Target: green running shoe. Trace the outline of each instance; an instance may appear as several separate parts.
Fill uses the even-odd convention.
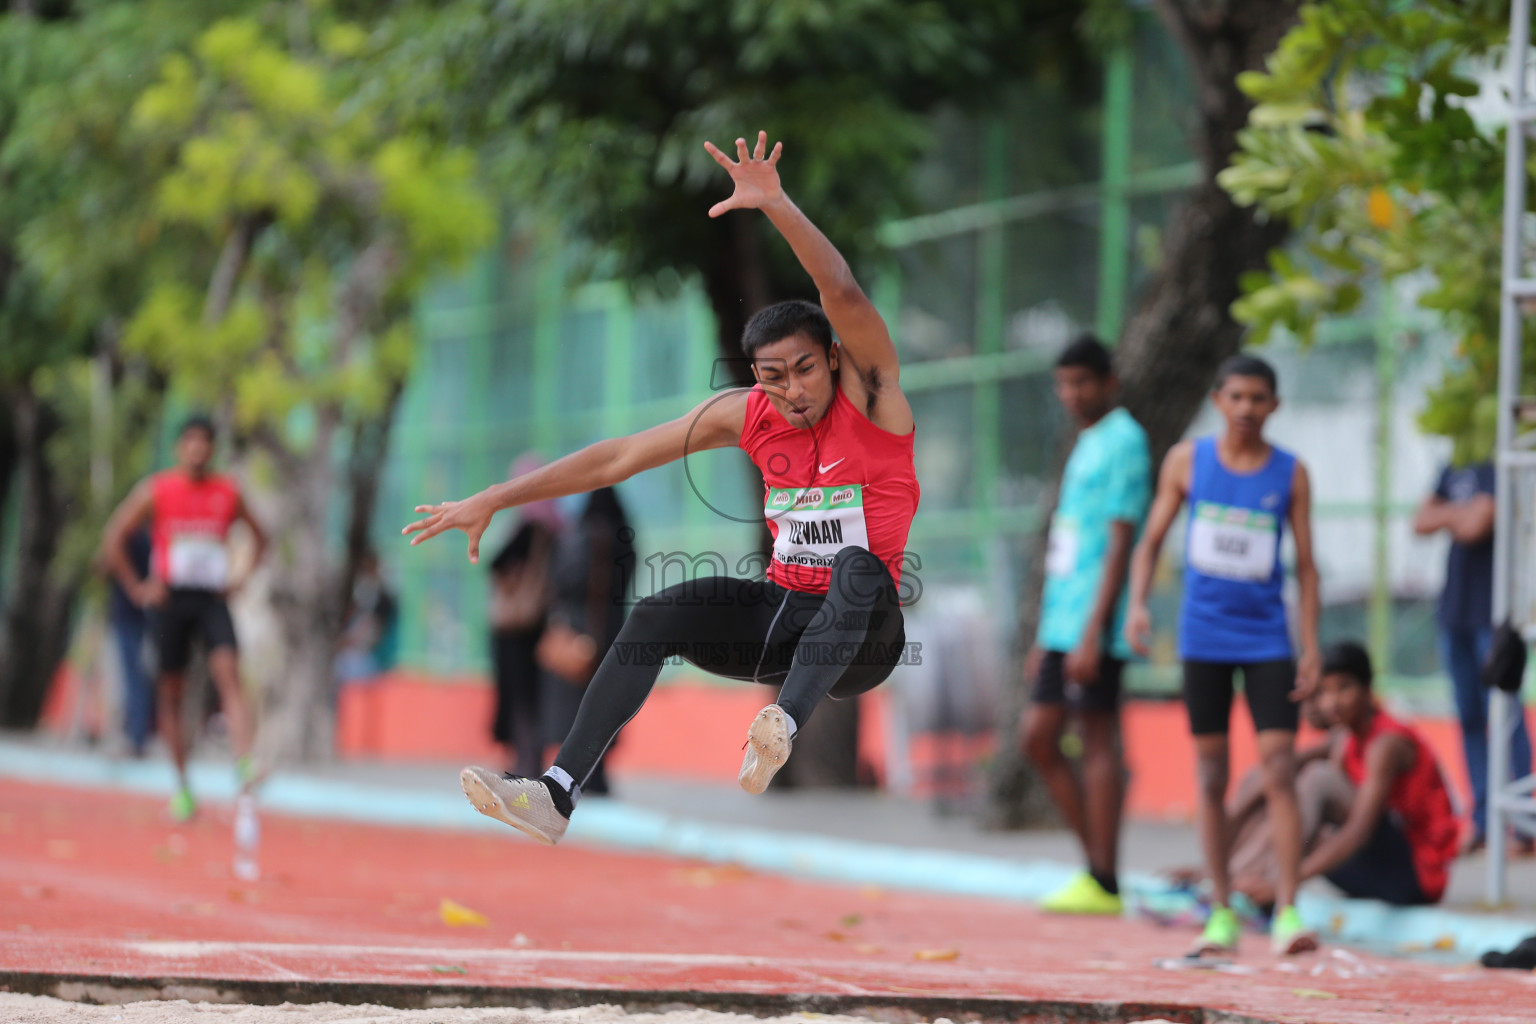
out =
[[[1223,906],[1215,906],[1212,910],[1205,927],[1198,941],[1188,955],[1192,957],[1236,953],[1241,932],[1241,921],[1230,908]]]
[[[1319,945],[1316,934],[1305,926],[1294,906],[1288,906],[1277,910],[1271,928],[1271,939],[1273,952],[1277,955],[1295,955],[1301,953],[1315,951]]]
[[[1120,916],[1123,912],[1123,902],[1120,895],[1108,893],[1086,870],[1073,878],[1070,882],[1047,897],[1040,905],[1041,910],[1049,913],[1083,915]]]
[[[179,824],[189,821],[196,813],[196,802],[190,790],[183,788],[176,792],[171,799],[168,806],[169,813],[173,821]]]

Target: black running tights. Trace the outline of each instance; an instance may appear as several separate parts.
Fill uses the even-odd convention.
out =
[[[823,697],[844,698],[864,693],[889,677],[906,642],[896,584],[886,567],[866,548],[851,546],[839,550],[833,562],[827,595],[790,590],[769,581],[720,576],[702,577],[665,588],[636,604],[587,688],[574,722],[554,762],[580,785],[585,783],[614,737],[642,707],[666,658],[679,656],[703,670],[733,679],[782,684],[777,703],[802,728]]]

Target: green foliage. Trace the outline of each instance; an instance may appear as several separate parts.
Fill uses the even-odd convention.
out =
[[[1219,179],[1236,200],[1292,221],[1301,244],[1297,258],[1277,251],[1268,274],[1252,275],[1232,310],[1260,343],[1278,326],[1310,341],[1320,319],[1353,311],[1370,281],[1427,280],[1418,298],[1459,338],[1459,360],[1432,395],[1420,421],[1425,430],[1455,438],[1458,460],[1485,457],[1491,450],[1497,363],[1503,163],[1502,128],[1477,123],[1464,103],[1482,90],[1471,75],[1488,64],[1508,39],[1508,2],[1337,0],[1304,6],[1299,23],[1270,58],[1265,72],[1245,74],[1239,84],[1257,103],[1240,138],[1240,152]],[[1535,362],[1525,368],[1528,382],[1536,384]]]
[[[216,12],[226,4],[152,0],[143,4],[94,5],[89,16],[55,23],[17,16],[0,18],[0,254],[10,254],[10,273],[0,273],[0,383],[23,385],[38,368],[84,355],[95,343],[96,329],[104,320],[126,317],[139,295],[143,269],[165,255],[145,215],[144,193],[162,156],[130,145],[121,129],[146,68],[195,29],[201,11]]]
[[[379,415],[410,369],[410,305],[428,274],[468,257],[490,239],[494,212],[476,181],[477,163],[468,150],[443,144],[424,130],[403,126],[387,95],[359,89],[373,75],[376,59],[371,34],[315,3],[304,8],[309,21],[300,32],[274,33],[257,14],[216,21],[189,46],[166,57],[133,106],[129,132],[143,145],[170,148],[175,155],[154,188],[150,214],[156,229],[241,266],[224,302],[211,258],[197,277],[175,272],[158,277],[127,329],[126,345],[172,372],[194,401],[226,405],[238,426],[280,439],[295,409],[322,409],[340,420]]]
[[[495,173],[521,208],[557,212],[561,228],[602,245],[609,272],[633,281],[719,268],[740,258],[730,223],[711,222],[704,213],[729,191],[701,143],[709,138],[729,150],[734,139],[764,129],[785,144],[785,181],[798,202],[855,261],[877,251],[877,225],[912,208],[911,168],[931,143],[929,114],[940,106],[993,104],[1011,80],[1047,78],[1084,92],[1098,84],[1079,31],[1085,4],[1066,0],[791,0],[458,0],[432,16],[396,53],[401,76],[416,75],[417,116],[485,146]],[[785,251],[772,247],[779,280],[799,280]]]

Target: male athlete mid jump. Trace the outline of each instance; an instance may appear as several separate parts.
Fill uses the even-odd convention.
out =
[[[741,340],[757,384],[712,397],[683,417],[622,438],[598,442],[545,466],[460,501],[415,508],[429,516],[404,528],[414,545],[453,528],[466,532],[471,563],[495,512],[526,503],[595,490],[701,450],[740,446],[759,469],[765,481],[764,515],[775,542],[766,580],[716,576],[686,580],[638,601],[586,689],[577,717],[552,766],[536,780],[472,766],[460,774],[464,792],[477,809],[550,845],[560,840],[585,781],[617,733],[642,707],[666,658],[678,655],[700,668],[726,677],[779,685],[779,697],[752,720],[739,781],[748,792],[761,793],[789,756],[792,739],[824,697],[847,698],[865,692],[889,677],[906,644],[898,588],[904,547],[920,495],[913,464],[914,415],[899,385],[897,354],[887,328],[837,250],[784,193],[776,169],[783,143],[766,155],[767,133],[759,133],[755,153],[739,138],[735,162],[709,143],[704,146],[734,180],[734,194],[708,211],[713,218],[735,209],[761,209],[787,241],[819,291],[821,306],[801,300],[779,303],[755,313]]]

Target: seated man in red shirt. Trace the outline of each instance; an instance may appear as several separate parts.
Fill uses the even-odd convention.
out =
[[[1458,828],[1449,793],[1431,749],[1418,732],[1394,719],[1378,706],[1371,692],[1373,673],[1370,657],[1360,645],[1348,642],[1333,645],[1325,652],[1318,698],[1324,715],[1343,732],[1342,742],[1335,744],[1333,757],[1357,788],[1346,822],[1302,859],[1301,877],[1325,876],[1349,897],[1381,900],[1396,905],[1429,905],[1442,899],[1458,848]]]

